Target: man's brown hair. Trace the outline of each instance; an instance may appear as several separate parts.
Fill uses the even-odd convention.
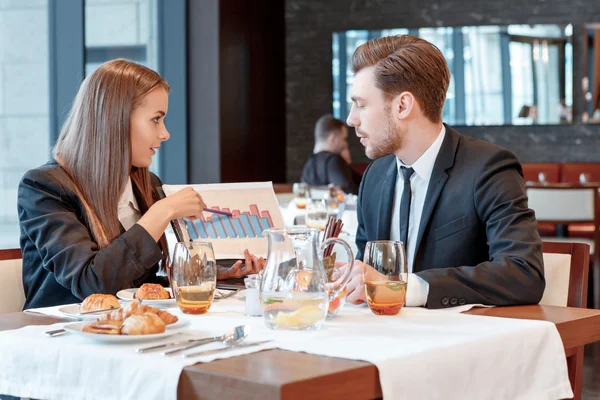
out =
[[[423,111],[424,115],[432,122],[440,122],[445,99],[450,80],[450,73],[445,59],[442,53],[436,46],[425,40],[411,35],[403,35],[401,36],[391,36],[373,39],[359,46],[354,53],[351,60],[351,66],[354,73],[371,66],[375,66],[374,73],[377,87],[384,92],[387,101],[405,91],[412,93]]]
[[[334,118],[332,115],[328,114],[319,118],[315,125],[314,136],[315,134],[315,141],[318,142],[326,141],[331,133],[339,134],[345,125],[341,120]]]

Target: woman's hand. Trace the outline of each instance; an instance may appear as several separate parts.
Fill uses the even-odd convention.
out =
[[[159,240],[171,220],[183,217],[191,219],[196,219],[200,217],[203,211],[206,206],[201,196],[194,189],[187,187],[177,192],[170,196],[160,200],[152,205],[149,209],[140,219],[137,223],[141,226],[153,237],[155,241]]]
[[[218,271],[218,280],[226,279],[239,278],[252,274],[256,274],[263,270],[267,261],[261,257],[257,257],[251,253],[246,249],[244,252],[245,260],[240,260],[235,263],[229,268],[224,268]]]
[[[198,219],[202,215],[203,211],[206,206],[200,194],[190,187],[187,187],[157,202],[151,207],[158,206],[165,210],[170,217],[169,220],[185,217],[189,219]]]

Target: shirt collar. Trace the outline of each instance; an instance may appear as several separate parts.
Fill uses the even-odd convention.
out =
[[[423,154],[410,166],[405,165],[400,159],[396,157],[398,172],[398,176],[401,176],[400,167],[411,167],[420,178],[426,181],[430,179],[433,169],[436,160],[445,136],[446,130],[445,125],[442,124],[442,128],[437,138]]]
[[[127,207],[130,203],[132,204],[133,208],[139,211],[137,206],[137,202],[133,191],[131,178],[128,178],[125,189],[119,200],[118,208],[122,208]]]

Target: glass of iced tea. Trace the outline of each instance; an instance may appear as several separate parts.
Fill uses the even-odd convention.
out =
[[[364,262],[372,267],[376,271],[370,270],[365,270],[364,275],[364,282],[367,301],[370,309],[375,315],[395,315],[399,313],[405,303],[408,277],[407,268],[407,263],[404,244],[398,241],[381,240],[367,242],[365,250]]]
[[[182,312],[190,314],[202,314],[207,313],[212,303],[216,286],[216,265],[214,253],[211,243],[198,241],[191,241],[187,243],[181,241],[175,245],[171,265],[172,271],[171,286],[178,305]]]

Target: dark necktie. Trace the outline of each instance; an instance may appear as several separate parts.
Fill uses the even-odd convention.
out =
[[[405,251],[408,251],[407,244],[408,232],[410,211],[411,197],[411,193],[410,178],[414,172],[413,168],[408,168],[401,165],[401,170],[404,180],[404,184],[400,207],[400,241],[404,243]]]

